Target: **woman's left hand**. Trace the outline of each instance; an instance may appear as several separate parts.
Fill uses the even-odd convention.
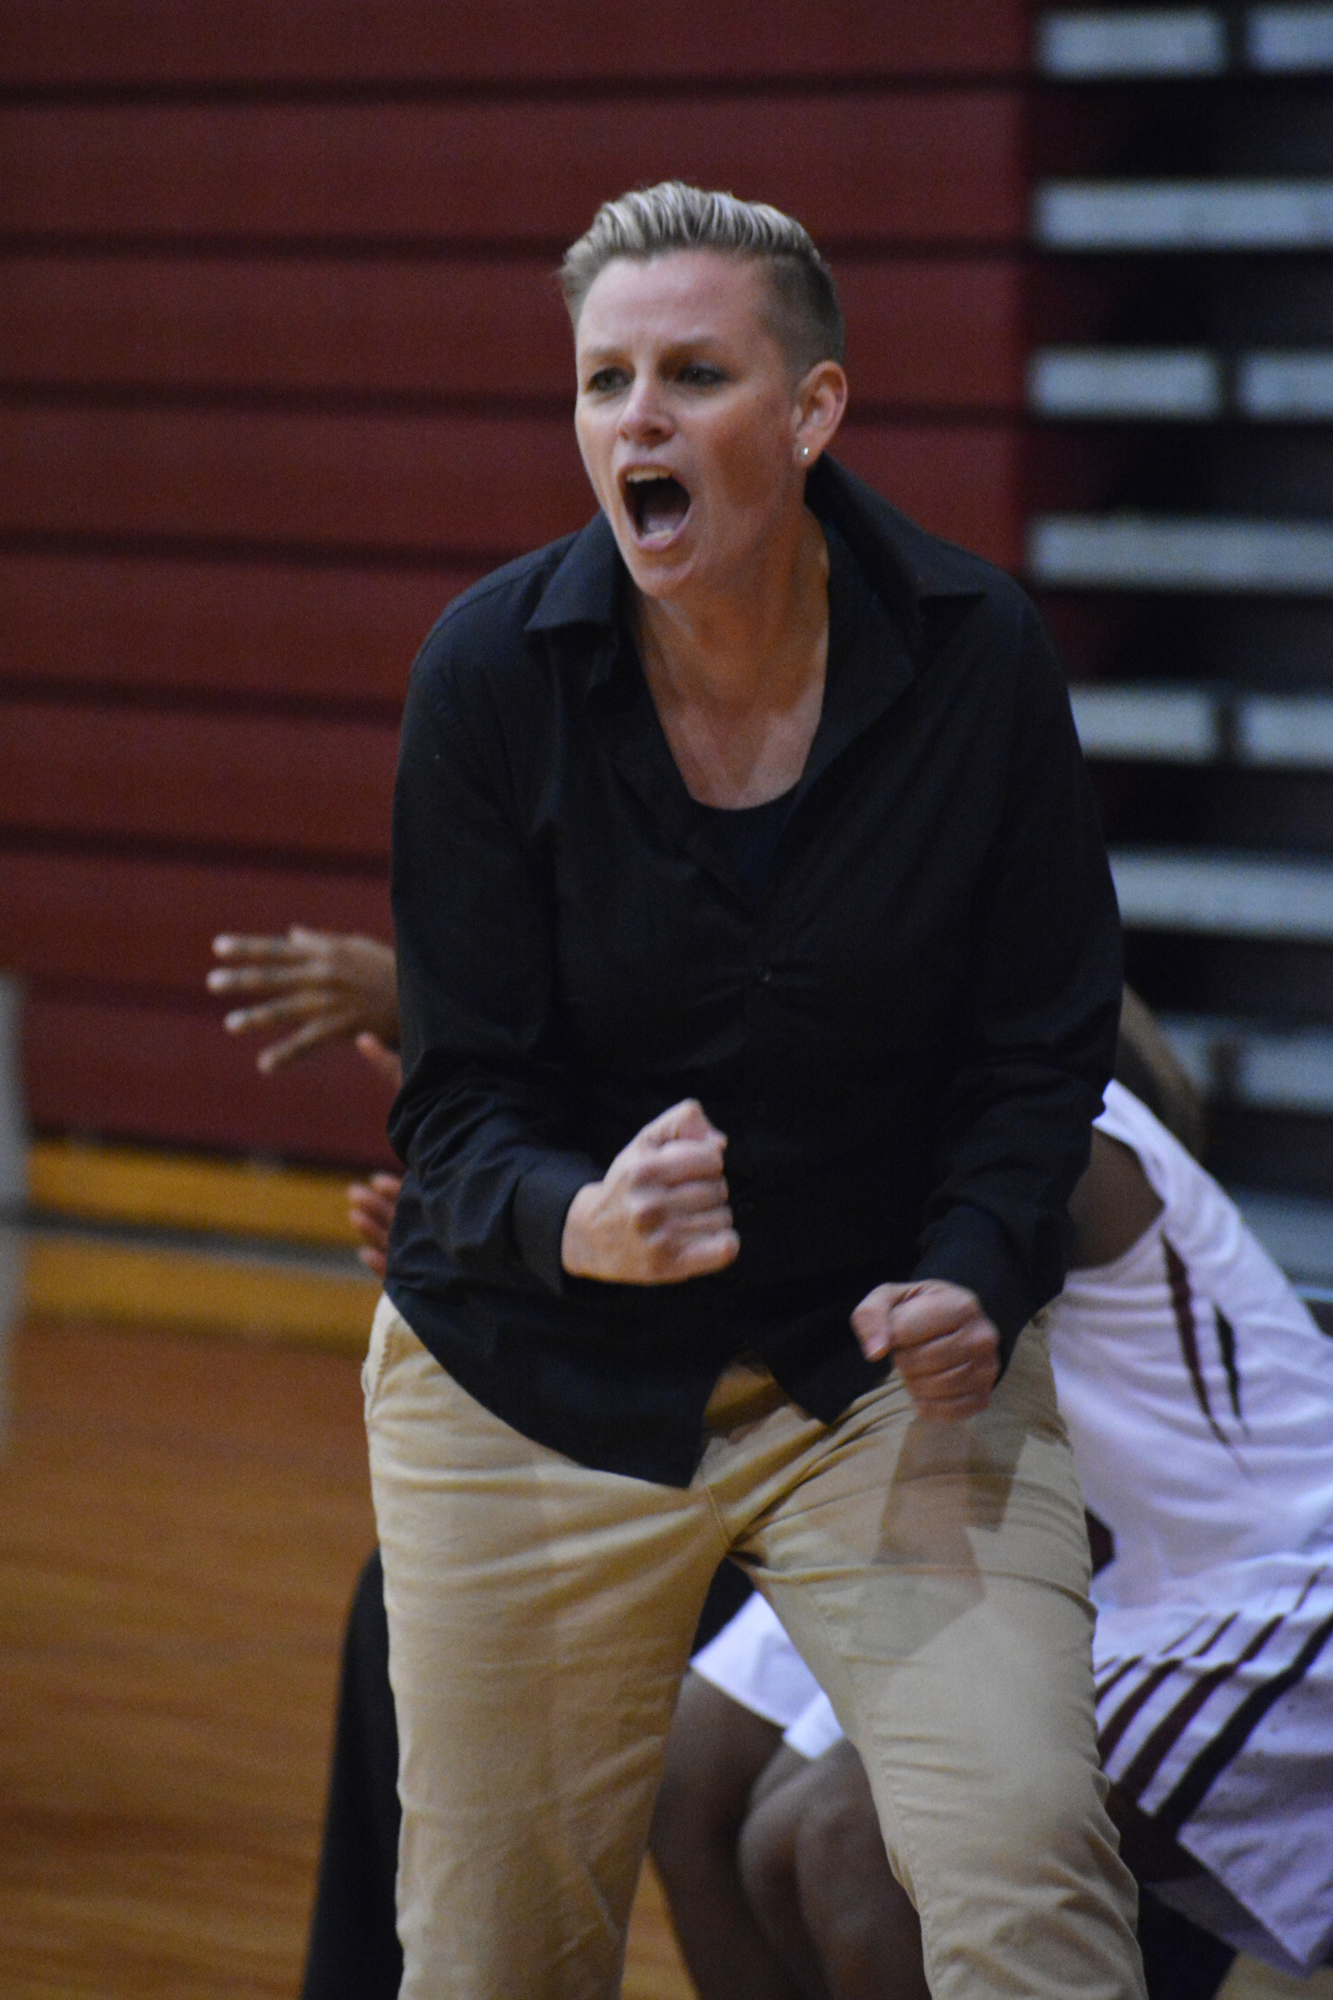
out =
[[[852,1312],[851,1323],[864,1355],[874,1362],[892,1355],[920,1416],[929,1421],[956,1422],[985,1410],[999,1375],[999,1335],[973,1292],[941,1279],[885,1284],[876,1287]]]

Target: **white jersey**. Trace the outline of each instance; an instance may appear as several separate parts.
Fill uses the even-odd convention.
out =
[[[1160,1217],[1124,1256],[1107,1265],[1073,1272],[1045,1315],[1060,1401],[1089,1507],[1115,1535],[1116,1561],[1096,1580],[1099,1603],[1149,1604],[1174,1595],[1197,1573],[1255,1555],[1298,1549],[1333,1518],[1333,1348],[1220,1187],[1136,1098],[1113,1081],[1097,1128],[1132,1149],[1164,1206]]]
[[[1134,1151],[1163,1204],[1161,1215],[1124,1256],[1105,1266],[1075,1271],[1045,1314],[1057,1384],[1089,1506],[1114,1533],[1116,1558],[1093,1582],[1099,1608],[1093,1648],[1100,1747],[1109,1776],[1210,1872],[1154,1891],[1205,1928],[1291,1974],[1322,1964],[1333,1944],[1333,1348],[1215,1182],[1131,1093],[1112,1082],[1097,1128]],[[783,1728],[792,1747],[814,1758],[842,1735],[832,1708],[763,1601],[755,1596],[692,1664],[725,1693]]]

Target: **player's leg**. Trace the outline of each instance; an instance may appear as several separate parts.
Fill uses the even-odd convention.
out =
[[[856,1752],[844,1741],[811,1761],[784,1747],[761,1782],[741,1839],[741,1873],[761,1926],[812,2000],[930,2000],[922,1963],[919,1923],[912,1905],[890,1870],[869,1785]]]
[[[797,2000],[800,1992],[754,1920],[740,1872],[739,1843],[754,1786],[781,1745],[781,1728],[735,1701],[697,1674],[687,1674],[669,1739],[649,1844],[667,1895],[686,1964],[701,2000]]]
[[[397,2000],[404,1962],[396,1931],[395,1881],[400,1815],[397,1794],[397,1733],[388,1674],[388,1636],[384,1610],[382,1569],[378,1549],[365,1565],[354,1594],[344,1646],[329,1791],[301,2000]]]

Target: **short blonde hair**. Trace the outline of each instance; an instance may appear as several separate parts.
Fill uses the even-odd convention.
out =
[[[589,230],[566,251],[559,276],[564,299],[575,327],[588,290],[603,268],[618,257],[645,260],[676,250],[705,250],[763,261],[770,282],[773,330],[795,374],[801,375],[821,360],[844,361],[846,328],[832,277],[809,233],[797,221],[768,204],[743,201],[727,192],[707,192],[680,181],[666,181],[649,188],[631,191],[600,207]]]

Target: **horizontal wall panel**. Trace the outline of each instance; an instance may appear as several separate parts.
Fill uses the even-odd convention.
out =
[[[928,405],[1017,412],[1022,407],[1024,358],[1026,348],[1025,275],[1022,263],[994,257],[882,258],[834,258],[834,273],[848,324],[847,362],[854,413],[859,400],[888,405]]]
[[[1022,550],[1021,471],[1022,432],[998,425],[884,425],[850,426],[839,442],[839,455],[850,468],[923,526],[1007,568],[1018,568]]]
[[[480,258],[194,257],[16,255],[0,259],[0,380],[282,390],[470,396],[574,396],[574,375],[569,322],[554,282],[555,257]]]
[[[338,700],[400,702],[414,653],[444,606],[480,573],[479,569],[400,569],[0,552],[0,678],[8,680]]]
[[[162,409],[116,410],[11,406],[0,408],[0,530],[95,536],[160,536],[398,550],[414,548],[498,556],[535,546],[586,523],[595,509],[567,418],[350,417]],[[993,553],[1012,548],[1016,494],[1006,490],[1019,432],[998,425],[851,421],[839,442],[839,455],[932,529]],[[1006,488],[997,520],[997,482]]]
[[[386,856],[398,730],[393,725],[324,719],[200,713],[70,702],[14,699],[0,702],[0,826],[25,833],[169,842],[303,853],[362,860]]]
[[[924,90],[755,96],[513,101],[168,105],[9,105],[0,112],[0,230],[82,235],[398,239],[563,243],[586,228],[598,203],[628,187],[674,176],[772,201],[799,216],[821,241],[1016,241],[1024,231],[1023,100],[1018,90]]]
[[[27,1112],[33,1128],[369,1167],[393,1164],[384,1129],[391,1094],[351,1048],[335,1047],[267,1078],[255,1072],[253,1047],[223,1032],[211,1013],[181,1008],[64,999],[37,993],[29,996],[22,1025]]]
[[[71,9],[43,0],[11,0],[0,15],[0,79],[36,83],[273,81],[444,82],[694,78],[707,82],[754,77],[960,72],[971,74],[1019,70],[1027,57],[1027,9],[1015,0],[884,0],[872,10],[854,0],[781,0],[771,5],[742,4],[728,9],[724,34],[708,0],[679,0],[669,8],[552,8],[542,0],[492,0],[484,7],[439,4],[439,0],[398,0],[389,14],[376,0],[280,0],[230,0],[201,7],[196,0],[103,0],[94,8]]]
[[[569,324],[554,289],[554,258],[122,257],[16,255],[0,259],[0,382],[320,393],[573,398],[574,381]],[[835,269],[849,326],[849,356],[854,398],[884,404],[1017,408],[1021,401],[1021,266],[1002,259],[846,257]]]
[[[389,941],[391,933],[387,878],[311,870],[168,861],[131,856],[0,848],[0,969],[19,972],[44,986],[160,989],[164,995],[199,998],[213,960],[211,941],[218,933],[277,934],[296,924],[320,930],[357,932]]]
[[[582,525],[595,509],[568,418],[343,416],[165,409],[54,408],[0,405],[0,529],[86,535],[198,537],[250,541],[504,554],[535,546]]]

